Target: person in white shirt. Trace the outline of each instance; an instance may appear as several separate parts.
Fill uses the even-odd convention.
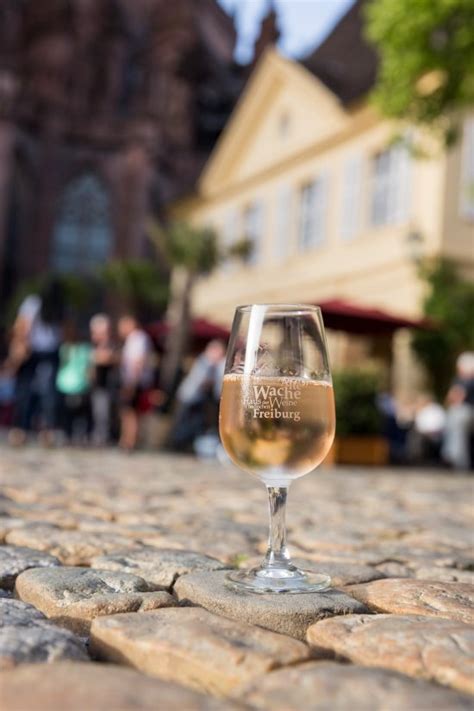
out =
[[[474,466],[473,446],[474,426],[474,351],[464,351],[458,358],[456,364],[456,376],[446,396],[447,415],[443,440],[442,453],[444,460],[451,466],[460,470],[468,470]]]
[[[118,334],[123,343],[120,364],[120,434],[119,447],[131,452],[136,446],[138,437],[139,411],[141,398],[146,390],[151,388],[153,384],[153,369],[152,360],[153,352],[151,339],[148,335],[140,326],[136,318],[130,315],[125,315],[118,320]]]
[[[10,350],[16,369],[16,385],[13,429],[9,433],[10,444],[19,445],[25,441],[27,432],[34,427],[39,429],[42,442],[48,445],[52,443],[52,433],[55,426],[56,414],[56,400],[55,379],[58,366],[58,352],[62,335],[62,322],[64,313],[63,290],[59,282],[55,278],[46,284],[40,294],[32,294],[26,297],[20,306],[13,329],[13,336]]]

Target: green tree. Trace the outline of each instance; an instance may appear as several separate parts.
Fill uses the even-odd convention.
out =
[[[53,280],[59,284],[62,291],[65,311],[79,312],[87,309],[96,294],[97,284],[93,278],[87,278],[74,274],[56,274],[48,272],[35,277],[24,280],[19,283],[8,303],[4,313],[0,318],[0,326],[10,327],[14,322],[21,304],[26,297],[32,294],[41,294],[44,290]]]
[[[162,313],[166,306],[169,292],[166,273],[153,262],[148,260],[134,259],[136,260],[114,260],[101,269],[100,277],[109,293],[115,297],[122,309],[129,310],[145,320],[156,318],[157,313]]]
[[[231,259],[246,259],[250,252],[250,243],[244,239],[226,249],[220,246],[218,236],[213,229],[206,227],[195,227],[188,223],[180,221],[173,221],[165,226],[154,223],[150,226],[149,236],[155,248],[159,261],[167,266],[170,276],[170,287],[166,318],[169,329],[165,344],[165,349],[160,375],[162,387],[169,392],[175,381],[190,336],[192,296],[194,287],[200,277],[210,274],[221,262]]]
[[[433,324],[432,330],[417,331],[413,336],[412,345],[414,352],[427,371],[433,391],[440,399],[444,397],[455,370],[455,360],[463,350],[474,350],[474,283],[462,278],[455,264],[447,260],[438,260],[433,263],[422,265],[421,275],[427,286],[427,292],[424,302],[424,314]]]
[[[368,39],[375,45],[380,57],[380,67],[373,99],[384,115],[428,126],[448,143],[456,137],[456,112],[474,103],[474,9],[473,0],[370,0],[366,7],[366,31]]]

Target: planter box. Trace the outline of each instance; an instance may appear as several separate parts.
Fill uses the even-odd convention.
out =
[[[377,436],[364,436],[356,436],[336,437],[333,445],[324,462],[326,465],[341,464],[380,466],[388,464],[389,460],[389,448],[388,443],[384,438]]]
[[[146,448],[159,449],[163,447],[170,433],[172,425],[172,419],[170,415],[166,415],[150,412],[141,416],[139,425],[140,431],[140,442]]]

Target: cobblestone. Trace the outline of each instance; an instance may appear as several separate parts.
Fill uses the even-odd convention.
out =
[[[434,680],[470,693],[474,693],[474,681],[472,673],[472,665],[474,657],[474,632],[471,626],[458,622],[421,616],[383,615],[353,615],[320,621],[309,628],[307,636],[309,642],[318,654],[324,654],[330,652],[358,664],[391,669],[411,676]]]
[[[80,634],[88,634],[91,622],[95,617],[120,613],[174,606],[177,602],[165,591],[150,591],[150,586],[140,577],[125,573],[73,567],[63,567],[55,569],[44,569],[39,568],[26,571],[17,578],[14,592],[22,600],[32,604],[54,622]]]
[[[385,579],[361,585],[352,585],[347,588],[350,594],[376,612],[385,612],[407,614],[419,614],[446,618],[474,624],[474,587],[466,583],[426,581],[425,580]]]
[[[257,683],[252,684],[243,692],[243,697],[254,708],[266,711],[286,711],[300,709],[307,711],[346,711],[350,708],[360,711],[371,711],[378,708],[387,711],[413,710],[420,711],[441,711],[472,710],[472,698],[419,680],[413,680],[399,674],[382,669],[375,670],[370,668],[337,663],[329,661],[317,661],[277,670],[270,673]]]
[[[0,685],[3,711],[78,711],[103,711],[108,708],[112,711],[155,711],[159,708],[165,711],[231,711],[240,708],[230,702],[225,703],[193,692],[182,687],[149,678],[132,670],[117,666],[92,663],[86,664],[78,663],[72,664],[63,662],[53,665],[27,665],[18,668],[8,674],[0,674]]]
[[[212,571],[228,567],[224,563],[214,558],[190,551],[167,549],[159,549],[148,546],[139,550],[130,552],[124,551],[108,556],[98,556],[92,560],[92,565],[104,569],[132,573],[141,577],[154,586],[158,586],[169,589],[181,575],[196,571]]]
[[[120,549],[129,544],[126,539],[111,533],[88,533],[76,530],[68,530],[46,525],[38,524],[15,529],[6,535],[6,541],[10,544],[29,547],[48,552],[57,557],[63,564],[73,566],[88,565],[93,557],[103,553],[108,553]]]
[[[80,639],[70,632],[57,627],[51,623],[34,607],[17,600],[5,598],[0,598],[0,669],[8,669],[27,662],[39,662],[72,659],[83,661],[88,659],[84,644]]]
[[[331,616],[368,611],[366,607],[345,593],[334,589],[323,592],[299,595],[251,594],[243,594],[229,589],[225,582],[226,573],[219,571],[204,573],[195,573],[184,576],[178,580],[175,586],[175,592],[181,602],[200,605],[213,612],[235,620],[246,622],[299,639],[304,641],[307,628],[317,620]]]
[[[0,547],[0,588],[12,589],[14,585],[15,579],[20,573],[30,568],[35,568],[57,566],[60,564],[56,557],[31,549],[23,547],[5,545]]]
[[[284,636],[243,623],[222,618],[200,608],[170,609],[135,615],[124,614],[106,618],[98,618],[93,622],[91,630],[91,646],[93,653],[111,661],[126,661],[141,670],[164,679],[182,683],[196,689],[221,696],[232,692],[257,677],[274,668],[304,660],[310,656],[309,649],[302,643]]]
[[[332,469],[309,475],[292,484],[288,512],[290,549],[302,566],[331,574],[335,588],[344,586],[344,591],[320,593],[317,606],[304,596],[283,596],[270,600],[248,594],[231,598],[221,585],[225,567],[250,565],[266,550],[266,498],[264,489],[252,478],[230,466],[142,452],[128,458],[115,451],[4,449],[0,450],[0,581],[0,602],[8,612],[9,623],[0,628],[0,663],[5,669],[0,684],[29,711],[59,711],[70,698],[69,708],[153,708],[155,695],[162,694],[166,708],[258,708],[344,711],[350,705],[368,710],[466,708],[465,693],[472,691],[471,602],[474,562],[472,552],[472,477],[437,471]],[[86,636],[92,618],[92,650],[101,661],[89,662],[84,639],[57,624],[68,624]],[[144,600],[176,605],[165,609],[147,610]],[[37,607],[11,597],[16,577],[16,593]],[[212,701],[212,695],[233,696],[233,700]],[[302,638],[307,633],[311,648],[290,635]],[[179,597],[194,607],[176,607]],[[205,692],[204,697],[189,690],[190,685]],[[119,662],[120,667],[105,665],[102,660]],[[75,566],[91,566],[79,575]],[[172,679],[180,685],[169,687],[165,679]]]

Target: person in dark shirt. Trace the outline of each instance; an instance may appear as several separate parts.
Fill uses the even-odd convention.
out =
[[[195,361],[190,371],[180,385],[177,391],[177,403],[174,424],[169,444],[170,448],[176,451],[191,451],[195,440],[200,436],[213,431],[217,432],[218,422],[218,407],[224,371],[225,359],[225,344],[219,340],[212,340],[207,345],[204,351]]]
[[[113,393],[116,377],[117,353],[112,340],[110,318],[105,314],[97,314],[90,320],[90,334],[93,347],[92,358],[92,384],[91,401],[93,426],[92,439],[97,446],[104,446],[110,441],[111,423],[111,414]]]

